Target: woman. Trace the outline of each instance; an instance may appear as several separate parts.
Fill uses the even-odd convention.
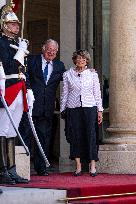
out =
[[[70,158],[76,160],[76,171],[74,172],[74,176],[81,176],[81,163],[86,160],[89,164],[89,170],[90,176],[97,176],[95,163],[98,161],[98,155],[96,137],[96,122],[98,119],[98,124],[101,124],[102,120],[102,113],[103,109],[99,82],[98,75],[94,70],[89,69],[88,65],[91,59],[89,53],[85,50],[80,50],[73,53],[72,59],[75,66],[66,71],[63,76],[63,89],[61,99],[61,114],[63,115],[66,110],[66,128],[67,138],[70,144]]]

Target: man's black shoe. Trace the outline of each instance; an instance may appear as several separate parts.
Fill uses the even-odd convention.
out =
[[[49,176],[49,173],[47,171],[43,171],[41,172],[37,172],[37,175],[42,176]]]

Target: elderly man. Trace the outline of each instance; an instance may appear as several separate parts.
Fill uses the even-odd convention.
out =
[[[40,142],[47,157],[49,157],[49,149],[51,137],[52,127],[52,122],[55,105],[56,93],[58,87],[61,80],[62,80],[62,76],[65,70],[64,63],[59,60],[55,59],[59,48],[58,43],[54,40],[50,39],[46,41],[45,41],[42,47],[42,54],[34,56],[29,56],[28,59],[28,72],[30,79],[30,84],[32,88],[35,98],[34,106],[32,115],[35,126]],[[47,176],[48,174],[46,170],[46,167],[41,155],[37,147],[38,146],[35,146],[34,155],[34,167],[38,175],[43,175]],[[29,124],[27,124],[27,119],[24,114],[24,116],[21,122],[19,130],[20,130],[22,136],[26,142],[27,146],[29,141],[30,143],[30,135],[29,137],[30,132],[28,131],[27,126],[29,129]]]
[[[28,111],[26,100],[26,84],[25,82],[26,78],[25,73],[24,58],[27,52],[28,54],[27,47],[27,43],[25,39],[16,38],[19,31],[19,26],[20,22],[15,14],[12,10],[12,8],[8,6],[4,6],[1,12],[1,28],[2,32],[0,34],[0,93],[4,97],[6,101],[13,119],[14,119],[16,127],[18,128],[23,112],[23,110]],[[26,183],[29,181],[23,178],[18,175],[16,171],[15,158],[15,141],[16,133],[5,110],[0,100],[0,184],[8,183],[9,184],[22,183]],[[28,105],[31,106],[34,99],[32,91],[30,88],[29,83],[27,83],[28,93],[28,99],[29,97]],[[10,46],[15,46],[17,50],[12,47]]]

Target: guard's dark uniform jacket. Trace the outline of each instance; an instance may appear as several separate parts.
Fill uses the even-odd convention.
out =
[[[26,82],[27,88],[30,88],[28,75],[25,73],[26,71],[24,67],[19,65],[21,64],[20,63],[14,59],[13,59],[17,51],[13,48],[10,47],[10,43],[11,44],[18,46],[18,42],[15,39],[8,37],[2,33],[0,33],[0,60],[2,63],[4,69],[5,75],[18,74],[21,72],[26,75]],[[16,88],[20,86],[21,88],[21,86],[20,82],[23,81],[18,78],[9,78],[11,79],[6,79],[6,89],[7,90],[7,88],[12,88],[8,90],[10,90],[11,94],[12,95],[17,94],[14,92],[17,92]],[[7,93],[9,96],[9,91],[7,91],[6,92],[5,98],[7,102],[8,95],[7,97]],[[0,101],[0,107],[3,107],[1,103]],[[10,105],[9,102],[8,105]],[[24,79],[23,82],[24,84]]]

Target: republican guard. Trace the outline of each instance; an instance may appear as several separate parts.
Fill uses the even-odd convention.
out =
[[[11,6],[5,5],[1,10],[1,21],[0,44],[0,91],[2,95],[5,99],[10,111],[12,117],[15,123],[17,128],[18,128],[23,112],[24,111],[28,111],[29,107],[31,109],[33,105],[34,99],[33,93],[29,85],[29,81],[26,72],[25,56],[28,54],[28,49],[27,51],[28,43],[26,39],[17,38],[20,28],[20,21],[16,15],[13,11]],[[0,100],[0,185],[5,183],[9,184],[22,183],[26,183],[29,181],[23,178],[18,175],[16,171],[15,158],[15,141],[16,133],[13,127],[5,109]]]

